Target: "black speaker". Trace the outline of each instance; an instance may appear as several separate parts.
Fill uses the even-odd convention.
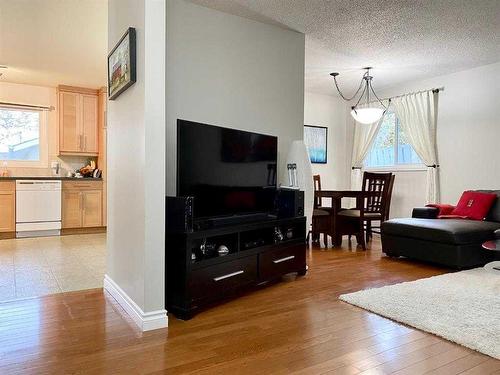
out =
[[[276,197],[276,213],[279,218],[285,218],[300,217],[304,216],[304,191],[288,189],[278,189]]]
[[[176,197],[166,196],[166,228],[167,233],[193,232],[193,197]]]

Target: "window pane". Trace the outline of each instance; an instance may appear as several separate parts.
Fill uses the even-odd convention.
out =
[[[396,119],[395,114],[390,112],[386,114],[380,128],[379,132],[365,161],[365,167],[374,167],[391,166],[395,164],[395,140],[396,136],[395,131],[395,123]]]
[[[398,164],[422,164],[421,160],[418,156],[409,142],[403,130],[398,123],[397,127],[398,135]]]
[[[40,112],[35,111],[23,110],[4,108],[0,108],[0,160],[13,160],[38,161],[40,157],[39,139],[40,135]]]

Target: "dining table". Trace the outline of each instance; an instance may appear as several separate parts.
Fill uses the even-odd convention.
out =
[[[338,219],[337,215],[343,208],[341,207],[342,203],[342,198],[350,198],[356,200],[356,209],[361,209],[364,207],[364,203],[367,198],[380,195],[380,192],[374,191],[352,190],[317,190],[315,193],[315,198],[327,198],[331,199],[331,209],[330,213],[332,216],[332,242],[334,246],[341,246],[342,240],[342,235],[338,231]]]

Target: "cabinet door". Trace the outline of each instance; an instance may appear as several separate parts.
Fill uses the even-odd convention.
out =
[[[60,136],[59,149],[60,152],[82,152],[82,140],[80,128],[80,94],[67,92],[59,92],[59,138]]]
[[[98,97],[94,95],[81,95],[82,111],[82,136],[83,144],[82,148],[85,153],[98,153]]]
[[[82,193],[78,191],[63,191],[62,196],[62,228],[78,228],[82,227]]]
[[[98,227],[102,226],[102,191],[98,190],[90,190],[88,191],[83,191],[83,227]]]
[[[0,191],[0,232],[15,232],[15,192]]]

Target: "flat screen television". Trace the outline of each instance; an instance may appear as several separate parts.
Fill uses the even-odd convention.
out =
[[[273,211],[276,188],[277,162],[277,137],[273,136],[215,126],[183,120],[178,120],[177,127],[177,196],[190,196],[194,198],[193,207],[194,219],[200,219],[240,215],[265,214]]]

